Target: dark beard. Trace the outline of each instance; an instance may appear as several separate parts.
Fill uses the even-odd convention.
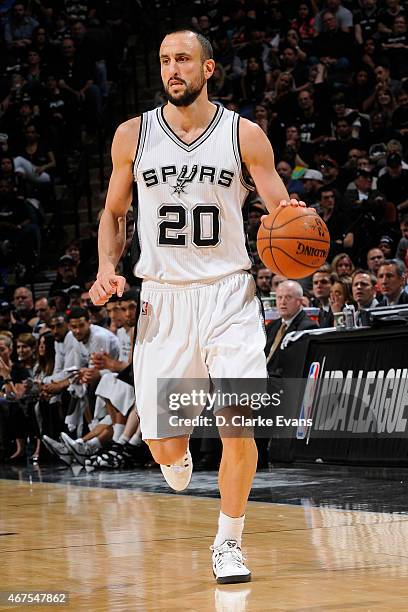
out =
[[[168,102],[172,104],[177,107],[186,107],[190,105],[197,99],[201,92],[206,82],[205,78],[203,76],[201,83],[194,88],[194,86],[186,87],[186,89],[182,96],[174,98],[166,86],[164,89],[164,96]],[[185,84],[184,80],[182,84]]]

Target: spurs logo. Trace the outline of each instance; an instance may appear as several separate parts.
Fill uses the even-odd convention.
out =
[[[185,188],[187,183],[192,182],[196,175],[198,170],[198,166],[196,165],[193,166],[188,176],[187,175],[187,165],[183,165],[182,169],[178,176],[176,180],[176,185],[172,185],[173,190],[172,194],[176,194],[178,195],[182,193],[186,193]]]

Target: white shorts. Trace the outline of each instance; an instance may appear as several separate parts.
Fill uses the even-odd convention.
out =
[[[102,376],[98,385],[95,391],[95,395],[103,400],[103,405],[105,404],[105,400],[109,400],[115,409],[122,413],[123,417],[127,415],[130,410],[134,405],[135,401],[134,387],[117,378],[117,373],[107,372]],[[95,409],[95,417],[99,417],[105,415],[106,411],[101,410],[100,406],[101,402],[97,402]]]
[[[248,272],[240,272],[215,281],[203,284],[196,283],[180,285],[143,281],[141,293],[141,309],[134,352],[134,368],[136,403],[139,415],[143,439],[156,439],[165,437],[158,432],[158,413],[170,412],[168,405],[158,405],[157,379],[190,379],[267,378],[266,359],[264,354],[265,332],[260,302],[256,295],[255,281]],[[192,428],[174,430],[174,436],[191,434]]]

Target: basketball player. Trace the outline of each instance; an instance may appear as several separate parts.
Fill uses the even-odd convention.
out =
[[[133,180],[137,182],[139,203],[136,236],[141,251],[133,272],[143,279],[141,295],[142,306],[137,331],[134,359],[136,405],[140,414],[142,434],[170,486],[179,492],[189,484],[193,463],[188,448],[189,430],[178,429],[171,437],[161,437],[157,424],[157,380],[161,378],[265,378],[266,374],[264,329],[245,243],[241,209],[250,188],[244,177],[245,166],[270,212],[278,205],[305,205],[290,198],[275,168],[272,147],[259,126],[208,100],[206,83],[215,70],[211,44],[201,35],[185,29],[165,36],[160,49],[161,75],[168,103],[120,125],[115,135],[112,147],[113,168],[105,208],[99,226],[99,272],[89,294],[94,304],[104,305],[115,292],[120,296],[124,289],[125,279],[114,272],[125,245],[126,213],[131,203]],[[247,582],[252,578],[240,550],[246,504],[257,464],[257,451],[254,439],[223,437],[223,452],[219,475],[221,506],[218,529],[213,546],[213,571],[218,583]]]

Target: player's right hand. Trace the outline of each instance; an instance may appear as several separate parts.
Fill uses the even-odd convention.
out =
[[[97,306],[102,306],[107,302],[108,302],[111,296],[116,293],[120,297],[122,296],[125,288],[126,280],[123,276],[117,275],[114,273],[102,273],[98,273],[96,280],[89,291],[89,294],[93,304]]]

